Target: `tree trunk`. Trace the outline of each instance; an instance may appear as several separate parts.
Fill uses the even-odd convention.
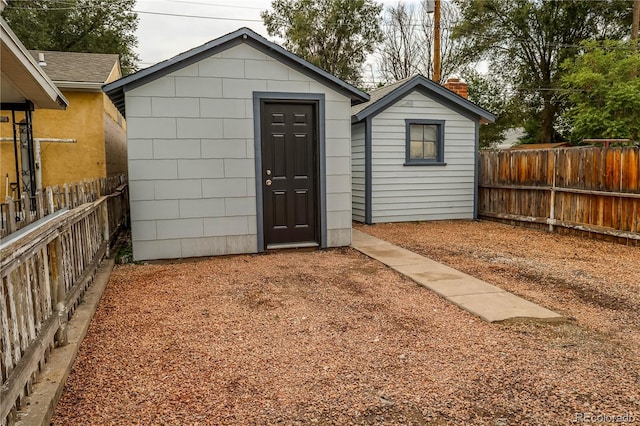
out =
[[[539,143],[550,143],[554,142],[554,123],[556,111],[556,106],[552,103],[550,99],[545,98],[544,101],[543,109],[541,113],[541,130]]]

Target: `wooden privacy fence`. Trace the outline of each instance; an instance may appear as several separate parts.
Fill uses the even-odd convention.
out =
[[[640,147],[606,148],[589,147],[523,151],[484,151],[480,153],[478,210],[479,217],[548,226],[549,230],[568,229],[581,233],[612,236],[634,245],[640,245]]]
[[[102,195],[107,195],[113,193],[115,189],[126,182],[126,175],[119,175],[108,178],[101,178],[59,186],[47,187],[43,190],[37,190],[34,196],[21,195],[19,199],[6,198],[5,202],[0,203],[0,239],[16,231],[25,227],[33,222],[64,208],[73,208],[85,203],[94,201]]]
[[[110,241],[121,225],[125,224],[128,217],[128,196],[126,183],[121,183],[111,194],[100,196],[75,208],[58,210],[2,240],[0,247],[0,376],[2,383],[0,390],[0,425],[13,424],[16,420],[18,411],[23,407],[38,373],[42,368],[53,348],[66,344],[66,324],[92,281],[100,261],[108,253]],[[65,200],[76,199],[73,195],[67,196],[65,190]]]

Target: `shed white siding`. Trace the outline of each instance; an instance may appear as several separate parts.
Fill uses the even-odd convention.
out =
[[[246,44],[241,44],[126,92],[126,100],[133,251],[135,260],[188,257],[240,253],[252,253],[258,251],[254,136],[253,92],[323,93],[325,97],[326,201],[327,246],[347,246],[351,241],[350,99]]]
[[[352,157],[352,207],[353,211],[352,215],[354,220],[361,222],[365,222],[365,184],[366,180],[365,171],[365,123],[359,123],[352,126],[352,143],[351,147]]]
[[[429,98],[417,91],[413,91],[372,118],[372,223],[450,219],[472,219],[474,214],[475,156],[475,122]],[[405,154],[406,132],[405,119],[424,119],[445,120],[444,166],[405,166]]]

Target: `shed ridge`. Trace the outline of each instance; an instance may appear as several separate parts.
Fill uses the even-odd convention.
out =
[[[370,93],[370,100],[352,107],[352,122],[354,123],[363,121],[366,117],[371,117],[379,113],[406,95],[414,90],[418,90],[422,92],[426,95],[449,105],[462,113],[475,117],[483,122],[495,122],[496,116],[456,93],[434,82],[420,74],[400,80],[394,83],[375,90]]]
[[[290,52],[260,35],[248,28],[244,27],[235,31],[179,54],[171,58],[110,83],[103,86],[103,91],[109,96],[121,113],[125,116],[124,92],[140,86],[220,52],[242,43],[246,43],[253,47],[303,73],[308,75],[350,98],[353,105],[369,100],[369,95],[346,82]]]

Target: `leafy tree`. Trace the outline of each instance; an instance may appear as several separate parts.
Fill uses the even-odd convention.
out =
[[[357,85],[360,79],[360,70],[368,54],[372,52],[382,36],[380,28],[380,13],[383,6],[371,0],[273,0],[272,11],[263,11],[261,15],[269,35],[283,38],[285,47],[302,58],[348,82]]]
[[[10,0],[3,13],[4,17],[18,37],[28,49],[120,54],[123,73],[129,73],[136,69],[137,56],[134,51],[137,41],[135,34],[139,18],[132,11],[136,0]]]
[[[481,107],[491,112],[497,116],[496,122],[492,123],[481,125],[479,131],[479,142],[480,148],[491,148],[504,141],[506,131],[512,128],[521,126],[521,112],[518,100],[510,93],[509,88],[493,75],[484,75],[473,69],[468,69],[462,75],[468,84],[468,90],[469,100]]]
[[[640,141],[640,53],[631,47],[630,43],[615,41],[608,41],[601,43],[587,41],[582,43],[582,52],[572,60],[567,60],[562,67],[565,72],[562,82],[567,91],[571,106],[566,113],[572,132],[572,140],[577,143],[586,138],[625,138],[636,142]]]
[[[384,36],[379,51],[379,66],[384,77],[390,81],[396,81],[420,73],[429,78],[433,76],[434,14],[428,12],[428,1],[424,0],[417,5],[407,4],[400,2],[395,6],[388,7],[383,14],[383,30]],[[441,31],[441,81],[446,81],[449,75],[461,72],[469,62],[469,58],[461,40],[452,38],[451,34],[453,28],[461,18],[460,12],[454,3],[447,1],[441,1],[441,19],[440,23]]]
[[[456,0],[463,14],[463,21],[453,30],[456,37],[469,42],[468,52],[479,60],[488,57],[495,69],[501,69],[513,78],[512,83],[523,105],[527,106],[529,116],[539,123],[538,132],[534,137],[537,142],[552,142],[556,136],[554,127],[563,107],[563,98],[560,91],[563,71],[559,65],[577,54],[579,43],[585,39],[620,38],[628,34],[631,22],[632,0],[609,0],[593,1],[571,0]]]

